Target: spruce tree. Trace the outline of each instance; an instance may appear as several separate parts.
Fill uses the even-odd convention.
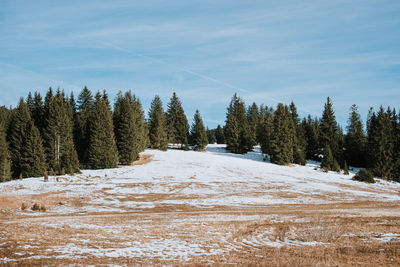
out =
[[[228,110],[224,134],[226,143],[226,149],[234,153],[240,150],[240,143],[239,128],[237,119],[234,114],[233,109],[233,103],[231,102],[229,107]]]
[[[99,169],[114,168],[118,166],[118,152],[115,139],[111,107],[110,109],[108,97],[104,91],[103,95],[98,92],[95,98],[94,109],[92,115],[90,126],[90,132],[91,134],[89,138],[90,141],[88,154],[89,154],[88,162],[90,167],[94,169]]]
[[[224,131],[222,127],[218,124],[217,128],[216,129],[215,136],[217,144],[225,144],[225,140]]]
[[[247,113],[247,117],[249,125],[250,137],[250,142],[251,146],[253,146],[257,145],[257,128],[259,124],[259,112],[257,104],[253,102],[254,103],[250,106],[249,107]]]
[[[273,126],[274,116],[274,110],[271,108],[265,107],[261,104],[259,111],[259,123],[257,129],[257,138],[259,145],[260,143],[262,153],[271,155],[271,141],[274,125]]]
[[[232,98],[231,102],[228,108],[225,137],[226,138],[227,148],[230,152],[242,154],[252,150],[253,148],[251,141],[251,135],[244,102],[235,94]]]
[[[389,112],[385,112],[382,106],[376,115],[374,111],[369,119],[368,126],[369,124],[368,133],[368,164],[369,168],[375,176],[388,178],[391,177],[393,170],[393,153],[394,145],[393,130]]]
[[[206,132],[202,119],[198,110],[196,110],[193,121],[191,132],[191,139],[193,143],[195,151],[200,151],[204,150],[208,143],[207,133]]]
[[[167,115],[168,134],[168,138],[169,142],[175,144],[179,144],[181,148],[187,147],[188,141],[189,127],[186,115],[185,114],[181,102],[177,96],[175,91],[168,104]]]
[[[305,136],[305,132],[301,126],[300,124],[300,120],[298,116],[297,109],[294,103],[292,101],[289,107],[291,116],[293,123],[294,130],[293,141],[293,158],[294,158],[293,162],[297,164],[305,165],[306,163],[306,149],[307,145]]]
[[[43,135],[45,147],[45,152],[47,160],[48,168],[53,170],[60,174],[63,172],[72,173],[79,172],[79,165],[78,156],[75,148],[73,136],[73,130],[72,111],[69,102],[65,97],[65,94],[58,90],[55,96],[46,98],[44,124]]]
[[[366,139],[364,133],[361,117],[358,112],[358,109],[356,105],[352,105],[351,110],[348,121],[347,132],[345,139],[345,158],[348,163],[352,166],[359,167],[365,167],[365,151]]]
[[[326,170],[332,170],[333,168],[335,159],[333,157],[331,149],[329,145],[326,145],[323,151],[323,157],[321,163],[321,168],[325,169]]]
[[[2,182],[7,181],[11,179],[11,166],[10,155],[8,149],[8,144],[6,140],[5,120],[3,120],[0,116],[0,169],[0,182]]]
[[[21,151],[21,173],[23,177],[39,177],[43,176],[46,169],[46,163],[44,154],[43,150],[42,139],[40,135],[39,131],[34,124],[32,120],[28,120],[26,127],[26,131],[27,135],[24,141],[24,145]]]
[[[91,133],[90,134],[91,124],[91,120],[93,116],[94,110],[94,100],[91,91],[85,86],[82,90],[78,98],[77,103],[78,105],[77,110],[75,132],[75,137],[76,147],[78,155],[78,159],[83,166],[86,166],[88,163],[90,139]]]
[[[164,113],[161,100],[157,94],[151,103],[151,107],[149,111],[149,132],[150,146],[154,149],[167,150],[168,144],[167,127],[166,118],[166,114]]]
[[[307,159],[316,160],[320,160],[320,150],[318,142],[319,142],[319,123],[317,118],[313,119],[312,119],[310,115],[308,115],[307,120],[303,118],[302,125],[302,129],[303,127],[307,146],[306,147],[306,157]]]
[[[121,92],[119,93],[114,109],[114,127],[120,162],[122,164],[130,164],[139,158],[139,153],[143,151],[146,145],[145,136],[145,129],[143,111],[140,103],[130,91],[123,96]]]
[[[328,96],[324,109],[319,129],[319,137],[320,149],[324,148],[328,145],[332,152],[333,158],[337,161],[341,159],[342,155],[342,150],[339,145],[339,139],[340,139],[338,126],[336,120],[332,106],[332,104]],[[330,166],[331,168],[334,166]]]
[[[11,167],[12,177],[21,177],[42,176],[45,169],[45,160],[43,152],[42,141],[39,132],[33,123],[28,106],[21,97],[21,99],[18,106],[13,113],[10,125],[10,130],[8,135],[9,147],[11,158]]]
[[[274,128],[271,140],[271,162],[281,165],[289,164],[294,161],[293,154],[293,143],[295,132],[293,122],[291,115],[287,106],[279,103],[275,112],[274,117]]]

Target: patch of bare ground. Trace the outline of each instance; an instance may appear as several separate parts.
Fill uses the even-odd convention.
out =
[[[154,155],[148,154],[141,154],[139,160],[137,160],[131,163],[131,166],[141,165],[146,164],[152,161]]]

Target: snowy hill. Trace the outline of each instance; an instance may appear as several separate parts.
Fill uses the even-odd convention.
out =
[[[269,263],[273,254],[277,265],[302,261],[306,266],[315,264],[313,253],[320,254],[328,248],[334,248],[345,244],[357,248],[367,245],[369,249],[363,254],[336,254],[327,265],[336,265],[348,257],[361,263],[391,263],[390,258],[372,258],[368,251],[373,249],[391,252],[385,249],[399,247],[400,241],[399,216],[400,184],[379,180],[373,185],[350,180],[352,176],[332,172],[324,173],[313,163],[303,166],[279,166],[263,161],[263,155],[257,151],[242,155],[227,153],[222,145],[209,145],[206,152],[171,150],[165,151],[147,150],[141,155],[150,155],[151,160],[142,164],[105,170],[85,170],[74,176],[49,177],[49,181],[45,183],[43,178],[30,178],[0,184],[1,210],[3,215],[0,219],[0,263],[13,263],[31,265],[101,264],[124,265],[168,265],[216,263],[223,265],[228,262],[243,265],[251,265],[262,260]],[[47,212],[31,211],[34,202],[46,206]],[[306,246],[311,251],[307,260],[301,256]],[[21,203],[26,204],[27,209],[21,210]]]

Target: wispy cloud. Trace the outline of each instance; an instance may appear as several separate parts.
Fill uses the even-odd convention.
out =
[[[142,2],[122,0],[110,1],[68,1],[64,2],[42,1],[27,2],[4,0],[0,12],[0,61],[5,64],[0,64],[0,104],[16,103],[19,97],[34,89],[46,90],[49,86],[60,87],[76,92],[86,84],[93,89],[108,89],[111,96],[121,90],[132,89],[142,98],[146,109],[155,93],[161,95],[166,102],[173,91],[179,92],[189,116],[198,107],[211,127],[223,122],[227,105],[231,96],[236,92],[244,98],[249,105],[252,101],[273,105],[279,102],[289,103],[293,99],[302,114],[320,115],[327,95],[332,96],[341,123],[345,125],[349,106],[353,103],[359,103],[361,113],[366,114],[368,106],[378,104],[398,105],[400,80],[400,1],[357,0],[353,1],[299,1],[291,0],[267,2],[263,1],[156,1]]]

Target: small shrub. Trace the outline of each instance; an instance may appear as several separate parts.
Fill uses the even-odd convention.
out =
[[[19,178],[21,181],[23,178],[23,177],[22,173],[20,173]]]
[[[322,168],[323,172],[328,173],[329,169],[329,167],[324,167]]]
[[[48,175],[47,171],[45,171],[44,176],[44,182],[48,182]]]
[[[360,169],[352,179],[358,181],[370,183],[375,183],[374,177],[372,173],[368,170],[364,169]]]
[[[59,173],[59,175],[65,175],[65,170],[66,169],[62,168]]]
[[[32,211],[39,211],[40,209],[40,205],[36,203],[34,203],[34,204],[31,208]]]
[[[21,210],[24,210],[22,211],[26,210],[27,207],[25,203],[22,203],[21,206]]]
[[[42,212],[46,212],[47,209],[46,209],[45,205],[42,204],[40,207],[40,211]]]
[[[50,168],[49,173],[50,177],[51,176],[55,175],[53,168]]]

